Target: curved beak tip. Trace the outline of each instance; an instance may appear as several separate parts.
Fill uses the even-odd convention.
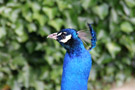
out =
[[[48,35],[47,38],[49,38],[57,40],[57,33],[55,33]]]

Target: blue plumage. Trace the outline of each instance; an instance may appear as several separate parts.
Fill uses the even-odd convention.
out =
[[[88,50],[86,50],[81,39],[78,36],[78,34],[76,30],[72,29],[64,29],[57,33],[52,34],[47,37],[51,38],[56,39],[67,51],[64,58],[63,70],[61,84],[61,90],[87,90],[87,84],[91,67],[92,65],[91,54],[90,56],[89,50],[90,50],[96,46],[96,35],[90,24],[88,24],[89,28],[90,28],[90,32],[92,36],[91,42],[92,44],[90,49]]]
[[[90,52],[95,46],[96,48],[96,39],[97,41],[96,37],[96,33],[93,29],[91,25],[92,24],[88,24],[90,30],[91,38],[92,36],[91,41],[91,47],[89,49]]]

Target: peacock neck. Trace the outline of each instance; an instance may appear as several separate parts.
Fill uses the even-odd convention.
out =
[[[87,90],[87,86],[89,74],[91,68],[92,60],[91,62],[91,57],[89,53],[85,48],[82,41],[80,39],[76,39],[78,40],[71,41],[65,44],[69,46],[63,46],[65,47],[67,51],[64,59],[63,68],[62,78],[61,85],[61,90]]]
[[[86,50],[84,46],[82,41],[79,39],[76,40],[75,39],[73,43],[71,40],[70,45],[70,46],[71,47],[67,48],[67,52],[70,54],[76,55],[80,54],[84,52],[84,50]]]
[[[61,90],[87,90],[87,86],[89,74],[91,68],[92,60],[91,62],[91,57],[89,53],[85,48],[82,43],[80,43],[76,42],[76,44],[74,43],[76,45],[75,47],[70,49],[69,51],[68,49],[64,59],[63,69],[62,78],[61,86]]]

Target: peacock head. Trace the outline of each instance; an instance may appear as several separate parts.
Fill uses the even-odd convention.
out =
[[[58,32],[59,33],[55,33],[48,35],[47,39],[48,38],[51,38],[56,40],[67,50],[73,51],[82,49],[84,48],[83,41],[84,43],[88,42],[86,43],[91,43],[91,47],[87,50],[91,51],[93,47],[94,48],[96,45],[96,33],[93,29],[91,25],[91,24],[88,23],[89,31],[90,32],[82,31],[84,30],[77,31],[74,29],[69,29],[71,28],[65,29],[63,29]]]
[[[48,35],[47,39],[48,38],[49,38],[57,40],[64,48],[68,50],[69,49],[76,47],[78,45],[80,44],[78,43],[84,44],[82,43],[81,42],[81,41],[78,35],[78,33],[75,29],[71,29],[69,28],[67,29],[63,29],[58,32],[59,33],[55,33]],[[77,42],[78,40],[79,42],[80,43]]]

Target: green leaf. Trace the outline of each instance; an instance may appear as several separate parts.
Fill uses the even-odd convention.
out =
[[[45,87],[43,82],[41,81],[36,81],[34,87],[35,85],[36,90],[44,90],[44,86]]]
[[[44,56],[44,59],[46,59],[48,64],[51,65],[53,65],[54,61],[54,58],[51,56]]]
[[[108,75],[112,75],[114,72],[116,68],[113,67],[115,66],[109,66],[106,68],[106,72]]]
[[[41,8],[41,4],[40,6],[39,4],[35,2],[32,2],[28,5],[31,5],[33,11],[35,12],[39,12]]]
[[[113,42],[108,42],[106,45],[107,48],[113,59],[114,57],[115,59],[116,54],[121,51],[121,47],[115,43]]]
[[[23,68],[23,69],[20,74],[19,76],[21,76],[19,78],[21,82],[23,82],[24,87],[28,88],[30,84],[30,77],[32,77],[31,73],[30,72],[30,66],[26,64]]]
[[[135,25],[135,17],[129,19],[131,23]]]
[[[19,9],[14,10],[12,11],[10,16],[9,17],[11,18],[9,18],[12,22],[16,22],[16,21],[21,10]]]
[[[135,7],[135,0],[125,0],[126,4],[131,8]]]
[[[18,42],[14,41],[12,41],[11,44],[13,50],[16,50],[20,48],[20,44]]]
[[[74,13],[77,11],[73,10],[69,10],[71,11],[65,11],[64,15],[66,16],[66,20],[65,25],[66,28],[76,28],[78,27],[74,24],[78,24],[78,20],[77,16],[78,18],[77,14]]]
[[[120,26],[121,30],[126,33],[131,33],[133,31],[133,27],[132,26],[129,22],[125,21],[126,22],[122,22]]]
[[[3,47],[4,45],[4,43],[0,41],[0,47]]]
[[[63,24],[63,21],[60,19],[57,19],[49,21],[49,25],[53,27],[58,31],[59,31]]]
[[[30,53],[34,52],[35,48],[35,43],[31,42],[27,42],[26,45],[26,47],[29,53]]]
[[[29,23],[28,25],[27,23],[28,30],[30,33],[33,32],[35,32],[37,29],[36,25],[33,23]]]
[[[84,9],[88,9],[90,6],[92,8],[93,5],[94,7],[97,3],[97,1],[95,0],[81,0],[82,6]]]
[[[19,43],[20,41],[20,43],[23,42],[24,42],[28,40],[28,38],[27,34],[22,35],[24,36],[20,36],[16,37]]]
[[[83,8],[88,9],[90,2],[91,1],[93,0],[83,0],[82,3]]]
[[[37,13],[33,13],[33,19],[37,20],[38,21],[40,26],[44,26],[44,24],[45,24],[47,20],[45,16],[41,15],[42,14],[35,12]]]
[[[58,8],[60,11],[64,11],[66,9],[72,8],[72,5],[67,3],[67,1],[57,0],[56,1],[57,5],[58,3]]]
[[[45,28],[43,27],[38,30],[38,34],[42,36],[42,37],[46,35]]]
[[[107,16],[109,12],[108,13],[109,9],[109,8],[107,4],[101,4],[103,5],[93,7],[93,9],[92,9],[94,13],[98,15],[102,21],[106,16]]]
[[[131,9],[127,7],[125,3],[123,2],[121,2],[121,4],[123,7],[123,9],[127,16],[128,14],[128,17],[131,13]]]
[[[6,35],[6,31],[4,27],[0,27],[0,39]]]
[[[55,4],[55,0],[43,0],[43,4],[47,6],[53,6]]]
[[[15,66],[19,66],[17,65],[22,66],[23,66],[27,63],[25,59],[22,55],[18,55],[20,56],[17,56],[13,59],[12,64]]]
[[[3,4],[4,2],[4,0],[0,0],[0,4]]]
[[[30,11],[30,4],[28,3],[22,6],[24,7],[20,8],[22,9],[22,14],[25,19],[30,22],[32,22],[32,11]]]
[[[124,45],[130,52],[130,53],[133,57],[135,53],[135,47],[134,49],[135,45],[135,42],[134,44],[133,38],[128,36],[128,37],[124,35],[123,35],[120,40],[120,43]]]
[[[110,18],[113,22],[117,23],[118,21],[118,15],[115,9],[112,9],[111,12],[111,18]]]
[[[41,43],[40,43],[36,43],[35,50],[38,50],[36,51],[41,50],[43,49],[43,47]]]
[[[55,8],[43,7],[43,12],[48,16],[50,20],[54,18],[58,12],[57,9],[58,8]]]

